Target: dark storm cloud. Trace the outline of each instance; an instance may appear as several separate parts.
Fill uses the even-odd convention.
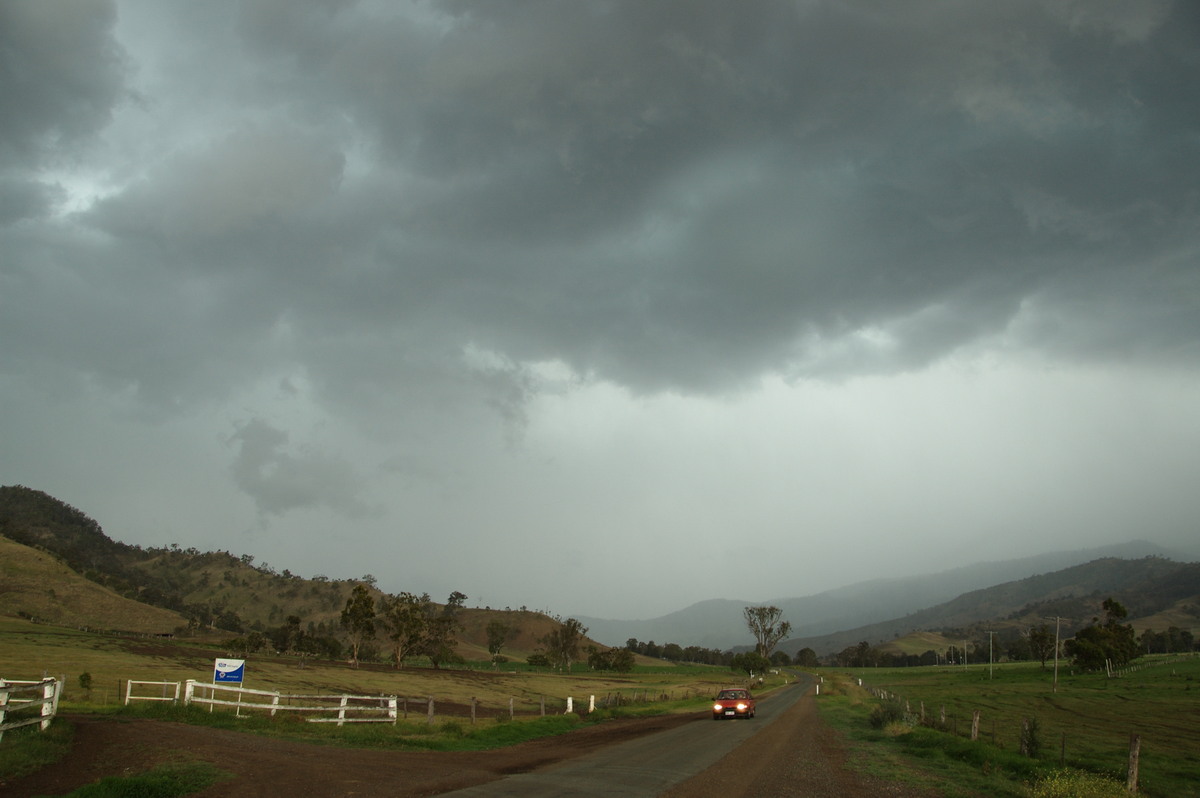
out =
[[[22,220],[39,218],[48,213],[56,202],[61,201],[64,195],[61,188],[36,181],[0,178],[0,226]]]
[[[232,468],[236,484],[253,499],[262,516],[278,516],[296,509],[326,506],[352,516],[361,516],[367,510],[358,497],[356,486],[358,479],[351,465],[318,452],[303,449],[298,453],[287,452],[288,434],[261,419],[252,419],[240,425],[229,442],[239,449]]]
[[[39,485],[154,544],[174,526],[206,546],[229,548],[285,519],[298,568],[361,574],[367,549],[398,564],[391,589],[406,589],[409,531],[427,547],[421,562],[463,560],[458,574],[491,591],[520,575],[514,604],[578,593],[582,539],[644,554],[647,541],[681,562],[674,585],[649,556],[631,558],[632,578],[673,603],[706,587],[693,577],[749,533],[810,572],[780,568],[772,588],[863,577],[856,546],[840,570],[807,552],[816,536],[882,547],[879,568],[1003,549],[1122,537],[1149,522],[1178,536],[1195,513],[1197,366],[1200,361],[1200,93],[1200,10],[1191,2],[1092,0],[879,3],[854,0],[584,0],[132,2],[0,1],[0,397],[5,409],[0,464],[6,482]],[[644,612],[647,593],[598,596]]]
[[[865,368],[918,366],[984,334],[1000,333],[1029,298],[1117,281],[1149,260],[1171,262],[1190,248],[1198,160],[1185,112],[1198,110],[1190,92],[1164,91],[1194,64],[1195,20],[1187,7],[1145,7],[1021,4],[961,7],[755,3],[738,9],[671,4],[460,4],[432,42],[418,45],[395,18],[377,26],[348,10],[323,38],[306,34],[292,62],[316,90],[309,101],[334,103],[370,134],[384,167],[402,170],[418,190],[379,197],[391,213],[377,220],[389,230],[382,268],[420,291],[435,279],[449,319],[522,358],[558,354],[584,372],[593,370],[642,387],[717,386],[773,368],[803,372],[842,368],[803,344],[881,326],[897,339],[886,357],[856,356]]]
[[[1197,13],[1184,3],[871,4],[762,2],[442,3],[427,5],[248,3],[226,16],[183,5],[156,6],[137,31],[194,36],[176,48],[147,48],[178,96],[147,79],[141,116],[166,135],[144,151],[137,178],[79,217],[111,238],[90,267],[111,284],[183,311],[180,330],[150,337],[170,356],[207,358],[190,350],[196,327],[218,320],[211,347],[230,377],[253,367],[266,339],[309,368],[316,383],[352,395],[356,384],[414,393],[413,383],[469,385],[460,352],[472,343],[519,361],[561,359],[582,373],[644,389],[722,390],[773,371],[796,377],[917,368],[976,341],[1006,335],[1009,344],[1103,359],[1155,350],[1188,359],[1195,334],[1195,224],[1200,165],[1194,121],[1200,109],[1186,82],[1196,66]],[[68,85],[85,101],[52,84],[29,122],[35,132],[96,129],[134,83],[111,39],[112,12],[100,4],[70,24],[103,67]],[[4,206],[14,218],[45,208],[50,194],[25,188]],[[1164,323],[1149,326],[1143,313],[1095,315],[1130,293]],[[246,340],[244,368],[234,365],[237,336]]]
[[[116,16],[113,3],[66,4],[16,0],[0,5],[0,225],[44,216],[64,197],[60,187],[37,176],[40,168],[77,164],[75,148],[109,123],[114,106],[123,99],[126,65],[122,50],[111,35]]]
[[[95,132],[110,120],[113,106],[122,97],[126,75],[123,54],[111,33],[117,15],[113,2],[49,3],[32,0],[13,0],[0,6],[0,164],[9,165],[66,145]]]

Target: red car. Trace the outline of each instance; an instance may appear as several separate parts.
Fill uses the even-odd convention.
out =
[[[722,689],[715,698],[712,710],[714,720],[720,720],[724,718],[753,718],[755,714],[756,702],[749,690],[738,688]]]

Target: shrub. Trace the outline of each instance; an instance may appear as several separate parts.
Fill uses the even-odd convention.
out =
[[[452,720],[453,721],[445,721],[440,724],[440,732],[444,735],[451,738],[461,738],[465,736],[465,730],[461,722]]]
[[[904,702],[897,699],[889,699],[881,702],[872,708],[868,718],[870,725],[876,729],[882,729],[890,724],[899,723],[907,723],[908,719]]]
[[[1077,771],[1057,770],[1035,784],[1031,792],[1032,798],[1128,798],[1129,794],[1125,789],[1125,785],[1113,780],[1096,775]]]

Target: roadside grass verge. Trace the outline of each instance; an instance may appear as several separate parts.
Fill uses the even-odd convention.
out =
[[[143,718],[179,722],[319,744],[358,748],[451,751],[487,750],[513,745],[530,740],[567,733],[588,725],[616,719],[648,717],[670,714],[707,711],[708,691],[701,689],[695,697],[638,702],[594,711],[583,715],[572,713],[510,719],[507,715],[472,722],[460,717],[441,717],[431,723],[423,719],[399,720],[395,723],[348,723],[340,728],[331,723],[310,723],[296,716],[281,714],[274,717],[262,712],[233,712],[226,709],[213,712],[200,705],[185,706],[162,702],[138,703],[105,711],[116,721],[125,718]],[[759,688],[760,694],[766,694],[785,683],[783,677],[773,677]]]
[[[69,752],[74,732],[72,724],[53,722],[46,731],[40,731],[35,725],[6,731],[0,741],[0,782],[14,779],[34,772],[61,759]]]
[[[487,750],[572,731],[588,722],[574,714],[556,715],[525,719],[482,720],[475,724],[456,718],[441,719],[434,722],[400,720],[395,723],[348,723],[340,728],[330,723],[311,723],[293,716],[269,716],[262,713],[237,715],[226,711],[211,712],[199,706],[153,704],[125,707],[111,713],[114,723],[124,719],[141,718],[175,722],[323,745],[370,749],[457,751]]]
[[[1118,678],[1061,671],[1057,693],[1052,692],[1051,676],[1035,664],[1006,664],[989,674],[989,667],[873,669],[826,673],[819,704],[827,721],[873,753],[864,760],[899,757],[890,767],[916,768],[931,775],[945,795],[1046,796],[1069,795],[1103,796],[1110,787],[1123,796],[1131,735],[1140,735],[1139,794],[1153,798],[1200,796],[1200,754],[1194,745],[1200,734],[1200,666],[1200,658],[1147,658],[1139,661],[1144,667]],[[1025,740],[1033,743],[1033,757],[1020,754],[1022,727],[1027,720],[1031,729]],[[861,678],[868,687],[885,691],[892,699],[874,699],[857,682]],[[973,712],[980,711],[979,739],[969,740]]]

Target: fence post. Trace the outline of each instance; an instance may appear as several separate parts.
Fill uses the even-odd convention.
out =
[[[514,703],[514,698],[510,696],[509,703],[509,707],[510,721],[515,718]]]
[[[540,713],[543,718],[545,715],[545,697],[540,695]]]
[[[1133,793],[1137,792],[1138,778],[1138,773],[1140,750],[1140,735],[1136,734],[1132,734],[1130,740],[1129,760],[1128,765],[1127,783],[1126,787],[1128,792]]]
[[[344,725],[346,710],[348,702],[348,695],[343,694],[340,699],[337,726],[340,727]]]
[[[973,742],[977,741],[978,737],[979,725],[981,711],[977,709],[973,711],[970,736],[970,740]]]
[[[389,697],[387,707],[388,705],[388,714],[394,726],[397,723],[398,717],[398,699],[395,695]]]
[[[595,712],[595,696],[593,693],[589,698],[589,706],[588,713],[590,714]]]
[[[191,704],[194,698],[195,680],[189,679],[185,681],[184,690],[184,705],[187,706]]]
[[[45,731],[49,726],[51,720],[56,713],[64,682],[51,679],[43,681],[42,695],[44,702],[41,708],[41,715],[43,719],[40,725],[41,730]]]
[[[565,714],[570,714],[573,710],[572,697],[568,696],[566,700],[566,709]]]
[[[476,697],[472,696],[471,699],[471,722],[474,726],[476,722],[476,704],[477,702]]]
[[[427,706],[427,724],[433,724],[435,710],[433,697],[429,695]]]

